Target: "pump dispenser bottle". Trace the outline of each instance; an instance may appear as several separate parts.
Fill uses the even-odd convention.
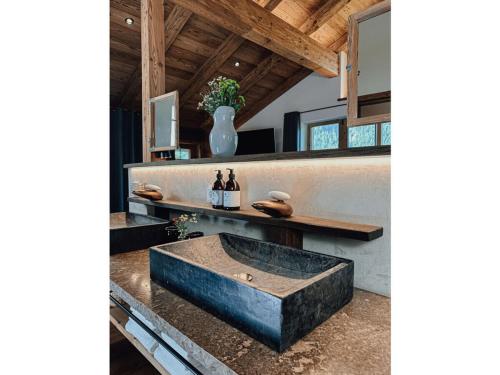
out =
[[[217,173],[216,178],[217,178],[212,187],[211,198],[212,207],[217,209],[221,209],[224,207],[223,204],[223,197],[224,193],[225,185],[224,181],[222,180],[223,176],[221,170],[215,170]]]
[[[226,184],[224,194],[223,206],[225,210],[240,210],[240,188],[239,184],[235,181],[235,175],[233,169],[227,168],[230,172],[229,175],[229,179]]]

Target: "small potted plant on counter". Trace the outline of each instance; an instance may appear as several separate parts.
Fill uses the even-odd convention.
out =
[[[178,234],[177,239],[182,240],[200,237],[203,236],[203,232],[189,232],[189,224],[198,222],[196,213],[189,214],[191,215],[185,214],[181,215],[177,218],[173,220],[174,225],[176,230]]]
[[[233,122],[236,114],[245,104],[245,98],[239,94],[240,87],[237,81],[221,76],[219,76],[208,83],[209,91],[201,93],[202,101],[198,103],[198,109],[202,109],[208,112],[213,118],[214,124],[209,136],[209,140],[211,151],[214,156],[233,156],[236,152],[238,137]]]

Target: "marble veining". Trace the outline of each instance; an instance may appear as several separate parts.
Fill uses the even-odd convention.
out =
[[[390,374],[390,298],[355,289],[353,300],[338,312],[284,352],[278,353],[150,280],[148,249],[110,256],[110,289],[173,339],[180,346],[189,353],[190,360],[201,365],[207,374],[307,374],[311,375],[342,374]]]

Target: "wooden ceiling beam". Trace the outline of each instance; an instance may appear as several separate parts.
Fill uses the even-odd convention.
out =
[[[300,26],[300,30],[306,34],[311,34],[318,29],[332,17],[351,0],[327,0],[317,11]],[[278,55],[273,53],[260,62],[259,65],[244,77],[240,84],[240,94],[243,95],[269,72],[275,64],[280,62],[283,59]],[[282,0],[276,1],[267,1],[265,8],[271,11],[277,7]],[[203,123],[202,128],[207,129],[212,125],[212,118],[210,117]],[[265,105],[264,107],[271,103],[275,99],[274,92],[265,97],[272,100]],[[345,40],[341,41],[340,46],[346,43],[347,39],[346,37]],[[291,83],[284,82],[285,87]],[[262,100],[259,102],[261,107],[263,103]]]
[[[168,16],[165,22],[165,52],[167,52],[170,47],[176,39],[179,34],[191,16],[192,12],[177,5],[175,5],[173,9]]]
[[[142,126],[143,162],[151,161],[151,153],[149,152],[152,122],[149,100],[165,93],[165,42],[164,9],[163,0],[141,0],[141,31],[142,91]]]
[[[200,89],[212,78],[226,61],[241,45],[245,40],[245,39],[235,34],[231,34],[203,64],[190,80],[185,91],[180,94],[181,104],[181,109],[195,94],[199,93]]]
[[[331,49],[338,52],[338,51],[343,49],[343,47],[347,42],[348,37],[348,33],[346,31],[344,34],[340,36],[337,40],[332,43],[329,47]]]
[[[240,81],[240,94],[243,95],[247,92],[259,81],[278,63],[283,60],[280,56],[274,53],[272,53],[264,59],[249,73]],[[269,11],[273,11],[283,0],[265,0],[259,4]],[[204,130],[208,130],[212,123],[212,118],[210,115],[203,123],[201,127]]]
[[[247,92],[260,80],[269,73],[270,70],[278,63],[282,61],[282,57],[273,53],[267,57],[263,60],[249,73],[240,81],[240,94],[243,95]]]
[[[235,33],[300,65],[328,77],[338,76],[338,58],[336,53],[322,46],[316,41],[298,30],[283,20],[257,4],[251,0],[241,0],[237,2],[226,0],[172,0],[172,2],[185,8]]]
[[[320,28],[327,22],[346,5],[351,1],[349,0],[327,0],[321,7],[300,26],[299,30],[305,34],[310,35],[316,31]]]
[[[272,11],[279,6],[279,4],[284,0],[264,0],[260,5],[266,9],[270,11]]]
[[[167,52],[193,13],[181,7],[176,5],[170,13],[165,22],[165,52]],[[140,82],[141,76],[141,63],[140,61],[136,68],[133,72],[124,88],[120,101],[120,106],[129,106],[134,99],[136,98],[138,93],[141,88]],[[141,51],[137,51],[139,57]]]

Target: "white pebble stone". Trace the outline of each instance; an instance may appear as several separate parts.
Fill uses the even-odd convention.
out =
[[[278,200],[287,200],[291,199],[291,197],[288,193],[279,191],[271,191],[267,194],[272,198]]]
[[[146,190],[161,191],[161,188],[159,186],[151,184],[146,184],[145,187]]]

